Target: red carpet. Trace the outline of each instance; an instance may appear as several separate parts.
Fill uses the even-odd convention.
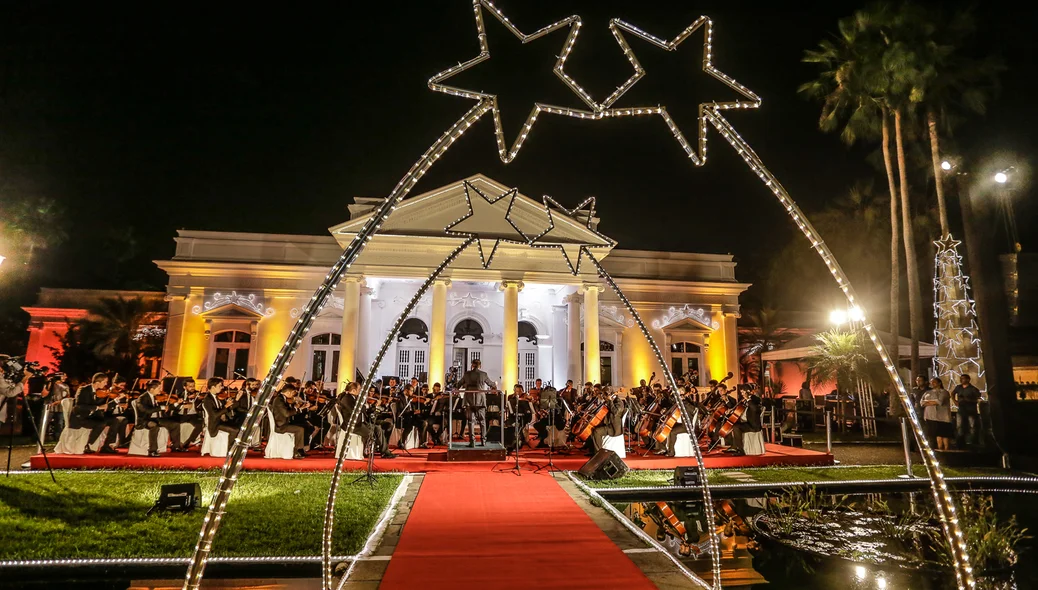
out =
[[[188,453],[167,453],[160,457],[128,456],[124,451],[117,455],[48,455],[53,469],[100,469],[181,470],[218,469],[224,465],[224,458],[200,457],[197,451]],[[704,457],[707,468],[733,469],[772,466],[812,466],[833,465],[832,455],[806,449],[767,444],[765,455],[740,458],[719,452]],[[375,459],[375,471],[438,472],[491,472],[496,468],[507,467],[509,463],[479,462],[447,462],[444,447],[428,450],[414,449],[411,457],[399,450],[397,459]],[[329,453],[311,453],[310,457],[300,460],[264,459],[261,452],[250,452],[244,464],[245,469],[251,471],[331,471],[334,467],[334,457]],[[650,454],[644,457],[637,453],[632,453],[624,460],[631,469],[672,469],[679,466],[694,466],[695,458],[668,458]],[[585,455],[575,452],[569,455],[554,455],[554,463],[560,470],[577,470],[588,460]],[[520,463],[526,467],[542,465],[548,461],[545,451],[524,450],[520,454]],[[31,457],[31,468],[46,469],[42,454]],[[346,461],[347,469],[364,469],[367,461]]]
[[[510,473],[434,473],[426,476],[379,588],[440,588],[454,590],[461,588],[492,588],[496,590],[539,588],[622,588],[626,590],[655,588],[636,565],[619,549],[550,476],[525,473],[520,477]]]

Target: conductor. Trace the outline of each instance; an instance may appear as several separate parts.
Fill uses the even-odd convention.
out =
[[[464,399],[466,415],[469,426],[470,434],[469,447],[475,447],[475,424],[480,424],[481,446],[485,446],[487,429],[486,418],[486,390],[495,388],[494,383],[490,381],[488,375],[480,369],[481,364],[479,360],[472,360],[471,369],[464,374],[459,385],[464,391]]]

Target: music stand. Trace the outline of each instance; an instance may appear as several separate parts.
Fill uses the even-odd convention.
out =
[[[553,463],[553,451],[555,432],[555,414],[558,407],[558,400],[557,391],[553,388],[549,386],[541,391],[539,403],[542,410],[548,410],[548,439],[547,443],[548,449],[548,461],[545,465],[539,466],[535,469],[534,473],[538,473],[546,468],[549,472],[560,471]]]
[[[373,470],[374,462],[374,433],[369,437],[365,447],[368,452],[368,459],[365,473],[352,481],[351,485],[355,484],[362,481],[366,481],[373,488],[377,478],[374,474]],[[348,441],[344,441],[344,447],[342,450],[343,454],[347,452]],[[380,428],[376,424],[374,428]]]
[[[519,410],[518,406],[519,402],[518,396],[515,396],[516,402],[516,407],[513,419],[515,436],[514,437],[514,465],[506,470],[502,470],[502,472],[515,472],[516,476],[521,476],[521,467],[519,461],[520,440],[519,437]],[[508,408],[507,396],[502,393],[502,426],[501,430],[503,439],[504,435],[504,431],[507,426],[505,424],[505,414]]]

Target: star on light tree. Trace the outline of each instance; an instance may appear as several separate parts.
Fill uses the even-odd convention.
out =
[[[713,66],[712,61],[712,21],[703,15],[670,41],[666,41],[622,20],[614,19],[610,22],[609,28],[634,70],[632,75],[601,103],[604,116],[614,117],[648,115],[658,115],[662,117],[676,139],[696,166],[705,164],[707,153],[707,123],[710,115],[717,115],[720,111],[730,109],[758,108],[762,100],[746,87]],[[677,51],[681,44],[700,28],[704,30],[702,70],[723,83],[742,96],[746,100],[705,102],[698,105],[697,142],[694,148],[669,114],[665,105],[612,108],[622,95],[647,74],[624,36],[624,30],[666,51]]]
[[[477,56],[441,72],[428,80],[429,89],[443,93],[490,103],[495,129],[495,135],[500,159],[507,164],[516,157],[541,112],[586,119],[601,119],[600,107],[586,91],[571,77],[565,72],[565,64],[575,44],[581,25],[581,19],[576,14],[544,27],[529,35],[522,33],[490,0],[473,0],[473,6],[480,52]],[[490,51],[483,18],[483,8],[487,9],[499,22],[524,44],[534,41],[557,30],[570,27],[553,69],[554,74],[592,110],[585,110],[552,105],[539,102],[535,103],[517,136],[509,149],[506,142],[496,95],[447,85],[443,82],[489,59]]]

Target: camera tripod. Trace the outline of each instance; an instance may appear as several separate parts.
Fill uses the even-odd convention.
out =
[[[14,397],[8,398],[7,403],[11,411],[8,417],[8,423],[10,423],[10,433],[8,443],[8,452],[6,472],[6,477],[10,476],[14,437],[13,410],[17,410],[17,401],[20,400],[24,403],[26,411],[30,419],[37,444],[42,454],[52,481],[56,484],[56,480],[47,455],[40,433],[40,428],[37,424],[35,416],[28,402],[25,398],[25,394],[21,393]]]

